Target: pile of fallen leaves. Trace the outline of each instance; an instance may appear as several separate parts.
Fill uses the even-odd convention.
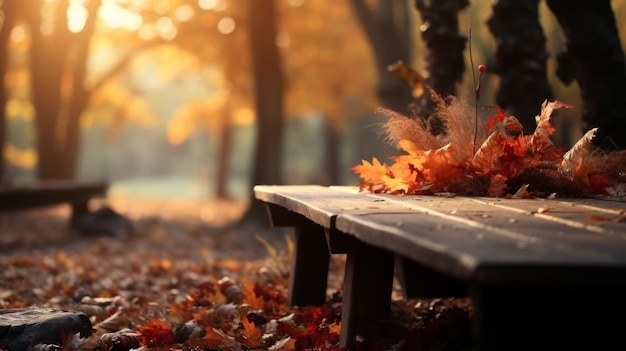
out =
[[[362,178],[361,188],[377,193],[408,194],[447,194],[489,196],[517,196],[521,197],[544,196],[608,196],[616,198],[626,198],[626,151],[606,151],[595,148],[592,142],[597,130],[591,129],[568,151],[554,145],[551,138],[555,130],[551,123],[551,116],[556,109],[573,107],[560,101],[543,102],[540,114],[536,116],[536,128],[532,134],[524,135],[521,123],[513,116],[508,115],[498,107],[493,106],[497,113],[487,119],[480,119],[474,108],[452,96],[447,100],[434,96],[437,106],[436,116],[445,126],[446,132],[435,137],[420,119],[412,119],[386,110],[389,119],[384,126],[384,131],[388,139],[396,148],[406,153],[391,156],[393,163],[389,166],[375,158],[370,162],[364,160],[352,170]]]
[[[136,227],[136,234],[116,237],[81,237],[66,228],[70,208],[57,208],[0,214],[0,230],[2,234],[0,264],[0,308],[51,307],[85,312],[90,317],[94,330],[93,335],[82,339],[77,335],[68,335],[62,345],[37,345],[33,350],[120,351],[134,349],[155,350],[338,350],[341,321],[341,285],[346,257],[335,254],[331,261],[327,302],[321,306],[287,306],[289,266],[293,252],[291,232],[273,233],[268,226],[251,227],[213,226],[213,220],[232,216],[225,213],[226,205],[180,206],[135,202],[128,206],[115,206],[116,210],[130,217]],[[472,306],[468,299],[401,299],[400,288],[395,284],[391,320],[379,322],[367,337],[359,336],[354,345],[354,350],[471,350],[470,325]]]

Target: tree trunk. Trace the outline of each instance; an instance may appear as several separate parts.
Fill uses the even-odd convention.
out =
[[[458,13],[470,4],[468,0],[442,0],[432,1],[416,0],[415,4],[422,17],[422,36],[427,46],[426,61],[426,67],[428,74],[425,82],[440,96],[456,95],[456,85],[462,81],[465,66],[463,54],[466,43],[466,36],[459,34]]]
[[[626,67],[624,54],[620,41],[619,34],[610,0],[547,0],[547,4],[556,17],[567,39],[566,52],[559,55],[557,74],[564,83],[568,84],[576,80],[580,86],[582,98],[582,116],[585,130],[598,127],[598,133],[594,141],[599,145],[606,148],[626,148]]]
[[[536,126],[535,117],[540,111],[542,102],[553,97],[551,88],[547,80],[546,67],[547,54],[545,45],[546,39],[539,21],[538,0],[498,0],[493,6],[493,16],[487,21],[490,31],[494,36],[497,45],[495,61],[488,64],[488,71],[501,75],[500,87],[496,95],[496,103],[504,110],[518,118],[523,125],[526,134],[533,132]]]
[[[64,0],[56,5],[56,25],[52,33],[45,35],[40,31],[41,21],[39,3],[31,2],[33,7],[25,11],[32,39],[30,59],[31,71],[32,100],[36,114],[36,123],[37,146],[39,154],[38,179],[73,179],[75,175],[79,148],[80,130],[79,120],[89,98],[90,92],[84,86],[89,45],[96,21],[97,10],[100,5],[100,1],[89,1],[87,10],[89,14],[84,29],[78,33],[71,33],[67,27],[67,11],[68,0]],[[63,93],[63,80],[71,80],[71,93]]]
[[[225,118],[221,125],[220,136],[220,140],[218,150],[218,159],[216,183],[216,196],[221,199],[229,199],[227,188],[230,162],[229,163],[232,146],[233,132],[233,124],[229,118]]]
[[[2,6],[2,10],[4,13],[4,23],[2,23],[0,30],[0,77],[5,77],[8,67],[9,52],[8,47],[9,38],[15,22],[15,17],[17,16],[15,2],[5,2]],[[4,150],[6,142],[8,138],[8,133],[6,113],[7,95],[7,89],[5,84],[0,84],[0,185],[8,179],[6,162],[4,158]]]
[[[255,84],[254,88],[257,119],[257,134],[252,181],[253,185],[262,184],[280,184],[281,182],[283,114],[283,80],[278,49],[275,43],[276,31],[276,12],[274,0],[257,0],[248,2],[249,10],[250,31],[249,38],[251,47],[252,69]],[[250,192],[250,207],[242,220],[247,221],[259,221],[266,217],[264,205],[260,202],[255,200],[253,194]]]
[[[411,105],[415,101],[411,94],[411,90],[401,81],[388,71],[388,66],[400,60],[410,63],[410,49],[409,20],[406,7],[406,2],[400,0],[378,1],[378,8],[374,11],[369,8],[364,0],[351,0],[352,6],[359,21],[373,50],[378,76],[377,94],[381,102],[385,107],[409,116],[412,111]]]

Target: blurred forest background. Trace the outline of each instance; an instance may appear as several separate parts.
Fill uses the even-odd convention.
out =
[[[271,140],[257,140],[254,67],[249,37],[261,28],[272,29],[266,14],[250,7],[268,4],[267,0],[0,0],[2,7],[0,42],[0,70],[4,71],[5,88],[0,99],[6,103],[0,135],[4,135],[2,178],[9,183],[40,178],[101,179],[111,181],[110,195],[166,197],[245,199],[251,187],[256,149],[276,144]],[[282,78],[282,151],[277,151],[283,184],[352,184],[358,180],[349,168],[374,156],[386,161],[389,152],[395,152],[382,138],[377,127],[386,119],[374,111],[382,104],[376,88],[382,80],[397,79],[377,68],[376,46],[368,36],[367,24],[356,15],[359,4],[403,29],[399,36],[381,40],[391,44],[403,39],[409,49],[399,57],[388,57],[387,65],[403,58],[419,71],[424,70],[426,49],[421,33],[425,26],[412,0],[389,0],[384,7],[375,0],[274,0],[276,21],[275,38]],[[486,23],[492,15],[492,0],[474,0],[459,13],[459,33],[466,36],[472,26],[472,50],[474,64],[486,63],[494,56],[495,42]],[[576,84],[564,85],[555,77],[555,57],[565,46],[562,31],[544,3],[540,2],[540,20],[547,39],[548,78],[557,99],[580,107],[579,91]],[[579,108],[562,112],[555,121],[557,142],[567,147],[581,135]],[[487,73],[482,81],[480,106],[494,105],[500,77]],[[469,68],[469,51],[465,50],[465,74],[456,91],[463,100],[473,98],[472,72]],[[626,0],[612,1],[618,25],[626,22]],[[622,41],[626,41],[626,26],[620,27]]]

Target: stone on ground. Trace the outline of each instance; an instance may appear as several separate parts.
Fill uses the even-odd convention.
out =
[[[38,344],[52,344],[61,345],[63,336],[73,335],[79,333],[81,337],[86,337],[92,334],[92,325],[87,315],[81,312],[66,311],[52,308],[20,308],[18,309],[12,309],[0,310],[0,349],[7,351],[27,351],[29,347]]]

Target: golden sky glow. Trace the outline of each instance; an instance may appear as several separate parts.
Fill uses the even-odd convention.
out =
[[[225,0],[198,0],[199,7],[204,10],[211,10],[221,12],[219,11],[224,11],[228,6],[228,2]]]
[[[98,14],[100,19],[109,27],[114,28],[123,28],[134,31],[140,29],[143,23],[143,19],[138,13],[121,7],[113,1],[105,1],[99,10]],[[71,18],[68,19],[71,23]]]

